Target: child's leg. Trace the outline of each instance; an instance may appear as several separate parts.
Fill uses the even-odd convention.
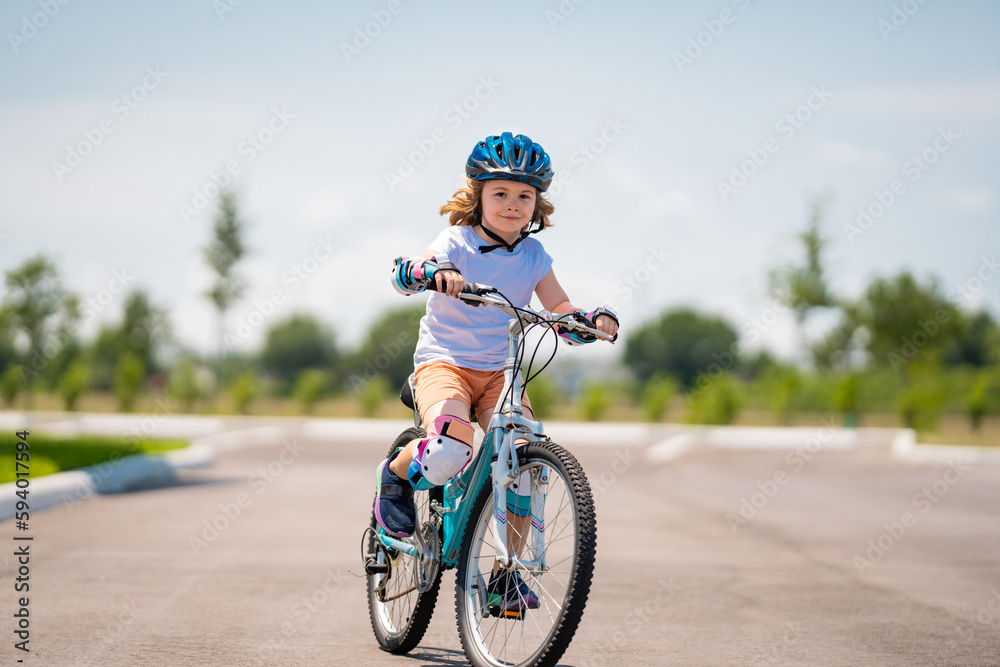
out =
[[[425,431],[429,433],[434,420],[441,415],[447,415],[457,417],[463,420],[468,420],[470,412],[470,406],[458,399],[446,399],[435,404],[421,413],[421,417]],[[392,472],[403,479],[407,479],[408,468],[414,457],[420,440],[416,439],[407,444],[389,467]]]

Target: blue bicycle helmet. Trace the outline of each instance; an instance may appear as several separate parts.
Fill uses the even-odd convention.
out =
[[[524,135],[513,135],[508,131],[499,136],[495,135],[488,137],[476,145],[468,159],[466,166],[466,173],[469,178],[480,181],[498,179],[522,182],[533,186],[543,193],[548,189],[554,174],[549,156],[541,146]]]

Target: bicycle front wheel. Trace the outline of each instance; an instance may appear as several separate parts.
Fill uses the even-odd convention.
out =
[[[592,495],[582,467],[570,453],[550,440],[518,447],[521,480],[530,479],[534,488],[544,488],[544,493],[535,493],[525,517],[518,519],[515,511],[506,511],[509,550],[522,561],[545,562],[541,567],[516,566],[499,577],[519,575],[532,594],[511,605],[499,601],[489,583],[498,576],[493,491],[491,484],[484,486],[475,502],[466,531],[457,574],[456,596],[458,629],[467,659],[477,667],[517,666],[522,667],[555,665],[568,646],[581,620],[591,584],[596,547],[596,524]]]

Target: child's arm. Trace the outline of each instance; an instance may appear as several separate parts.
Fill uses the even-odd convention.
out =
[[[551,268],[534,289],[544,309],[558,315],[562,315],[584,310],[573,305],[569,300],[568,296],[556,278]],[[618,323],[609,315],[599,314],[596,320],[597,329],[612,336],[616,334],[618,329]]]

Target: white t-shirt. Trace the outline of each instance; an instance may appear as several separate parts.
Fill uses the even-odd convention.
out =
[[[495,370],[503,367],[507,352],[507,322],[512,318],[498,308],[486,305],[476,307],[438,292],[431,292],[427,303],[426,314],[420,321],[419,336],[414,356],[415,366],[435,361],[444,361],[463,368],[478,370]],[[536,286],[551,268],[552,260],[539,242],[531,236],[520,242],[512,253],[501,247],[488,253],[480,253],[479,246],[494,244],[480,238],[470,226],[451,226],[442,231],[429,248],[445,256],[461,271],[466,282],[474,282],[495,287],[519,308],[528,306]]]

